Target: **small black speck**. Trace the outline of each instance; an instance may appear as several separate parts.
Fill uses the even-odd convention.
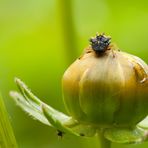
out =
[[[84,137],[85,135],[82,133],[80,133],[80,136]]]
[[[90,51],[85,52],[87,53],[91,53],[93,51],[88,50]]]

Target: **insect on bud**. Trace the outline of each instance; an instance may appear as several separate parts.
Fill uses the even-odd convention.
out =
[[[148,112],[148,67],[146,63],[137,57],[124,52],[122,52],[117,49],[111,44],[110,40],[111,38],[104,35],[105,34],[100,34],[95,37],[90,39],[90,47],[86,48],[84,54],[79,58],[68,68],[64,74],[62,82],[64,99],[65,103],[70,115],[75,119],[81,123],[94,125],[100,127],[110,127],[114,126],[121,127],[130,127],[135,125],[147,116]]]
[[[91,38],[90,40],[92,48],[96,53],[102,53],[106,51],[107,50],[110,43],[110,39],[112,38],[106,36],[103,34],[98,35],[98,33],[95,38]]]

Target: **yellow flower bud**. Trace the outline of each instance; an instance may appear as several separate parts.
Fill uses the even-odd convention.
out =
[[[97,35],[96,38],[91,39],[92,44],[87,48],[85,50],[84,54],[79,58],[68,68],[64,74],[62,82],[64,101],[70,115],[75,119],[82,123],[94,125],[100,127],[110,127],[115,126],[124,127],[136,125],[140,121],[145,118],[148,113],[148,67],[146,63],[139,58],[135,56],[119,51],[109,42],[110,38],[108,38],[104,35]]]

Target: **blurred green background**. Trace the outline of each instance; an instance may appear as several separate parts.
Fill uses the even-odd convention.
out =
[[[148,55],[148,1],[144,0],[129,1],[129,0],[120,1],[114,0],[55,0],[0,0],[0,88],[9,113],[11,122],[20,148],[66,148],[76,148],[88,148],[97,147],[98,142],[96,138],[85,139],[67,135],[61,139],[57,137],[55,129],[53,129],[43,125],[37,121],[33,120],[29,117],[19,108],[14,103],[9,96],[9,91],[16,88],[13,79],[17,76],[27,83],[27,84],[38,97],[57,109],[66,113],[62,100],[61,85],[61,78],[65,70],[72,61],[80,55],[83,49],[89,44],[88,39],[96,34],[96,32],[104,32],[108,35],[112,36],[112,41],[116,43],[121,50],[137,55],[147,62],[148,62],[147,53]],[[119,148],[144,148],[148,147],[148,142],[140,145],[125,145],[113,144],[113,147]]]

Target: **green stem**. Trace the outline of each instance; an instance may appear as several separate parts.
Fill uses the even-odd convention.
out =
[[[98,131],[98,135],[100,144],[100,148],[111,148],[111,142],[104,137],[103,132],[104,131],[100,131],[99,133]]]
[[[7,112],[2,98],[0,94],[0,148],[17,148],[17,145],[15,137],[13,133],[13,131],[10,123],[9,120]]]
[[[61,27],[63,40],[64,44],[64,46],[68,64],[72,62],[77,56],[77,49],[76,36],[76,32],[74,22],[72,8],[72,2],[74,1],[70,0],[58,0],[58,9],[60,20]]]

